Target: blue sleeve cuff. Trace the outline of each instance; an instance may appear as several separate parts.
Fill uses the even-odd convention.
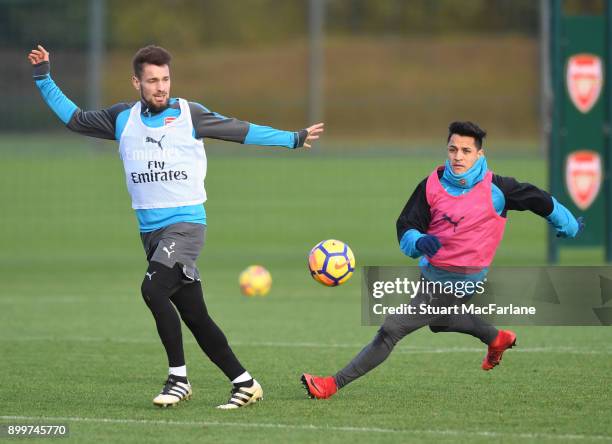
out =
[[[414,258],[419,258],[422,254],[416,247],[416,243],[420,238],[426,235],[415,229],[410,229],[405,232],[400,241],[400,248],[403,253],[407,256]]]
[[[256,125],[251,123],[243,144],[246,144],[268,146],[282,146],[293,149],[296,145],[296,133],[288,131],[284,131],[265,126]]]
[[[51,109],[60,119],[64,124],[68,124],[73,114],[77,111],[78,107],[69,99],[64,94],[48,74],[45,78],[35,80],[36,85],[39,89],[43,99]]]
[[[546,219],[557,231],[557,233],[565,237],[574,238],[577,234],[579,229],[579,225],[576,219],[568,209],[561,204],[552,196],[553,204],[553,210],[550,215]]]

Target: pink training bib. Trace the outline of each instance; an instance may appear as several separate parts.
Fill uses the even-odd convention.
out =
[[[440,240],[441,247],[433,257],[427,257],[430,263],[439,268],[466,273],[472,273],[477,272],[490,265],[504,233],[506,218],[500,216],[496,213],[492,200],[492,171],[487,171],[483,180],[477,184],[465,194],[454,196],[445,191],[438,177],[438,171],[445,167],[442,166],[433,171],[427,179],[426,188],[426,197],[430,207],[431,219],[427,234],[435,236]]]

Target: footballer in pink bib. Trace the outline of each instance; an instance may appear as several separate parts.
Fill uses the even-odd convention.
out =
[[[502,239],[509,210],[528,210],[545,219],[555,228],[559,237],[575,237],[584,227],[582,218],[577,219],[550,194],[529,183],[522,183],[511,177],[500,176],[489,170],[482,145],[486,132],[471,122],[454,122],[449,125],[446,164],[436,169],[418,184],[405,205],[396,223],[397,234],[401,251],[409,257],[418,258],[423,280],[430,282],[483,281]],[[303,373],[302,382],[310,397],[319,399],[328,398],[345,386],[381,364],[389,355],[400,340],[415,330],[427,326],[433,332],[455,332],[471,335],[487,345],[487,352],[481,366],[482,370],[490,370],[499,364],[505,351],[516,344],[516,334],[509,330],[499,330],[476,315],[461,311],[423,312],[418,309],[424,305],[434,305],[438,308],[454,308],[465,303],[472,295],[420,290],[410,301],[414,313],[388,314],[373,340],[367,345],[343,368],[334,375],[323,377]]]

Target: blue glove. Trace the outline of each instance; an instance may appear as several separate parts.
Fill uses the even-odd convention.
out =
[[[437,237],[430,235],[425,235],[417,240],[416,244],[416,248],[425,255],[431,257],[435,255],[437,251],[441,248],[441,244]]]
[[[580,234],[584,229],[585,225],[583,216],[581,216],[575,219],[577,226],[577,227],[574,232],[568,232],[568,230],[558,230],[556,234],[556,237],[561,238],[574,238]]]
[[[553,210],[550,215],[546,217],[547,221],[555,228],[557,237],[562,238],[575,238],[584,228],[584,217],[575,218],[570,211],[553,197],[552,196],[553,206]]]

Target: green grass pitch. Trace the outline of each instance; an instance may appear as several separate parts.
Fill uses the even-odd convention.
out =
[[[326,238],[339,238],[352,246],[359,265],[396,265],[410,262],[398,251],[394,221],[414,187],[440,160],[431,156],[324,155],[243,147],[245,156],[224,155],[225,145],[211,149],[207,187],[208,238],[199,262],[210,312],[225,331],[238,356],[265,388],[264,402],[233,413],[212,408],[226,399],[230,388],[223,376],[202,354],[185,328],[186,357],[195,397],[175,409],[155,409],[150,401],[163,384],[166,370],[165,357],[151,317],[138,290],[146,266],[118,160],[110,144],[93,153],[51,145],[48,150],[5,156],[0,181],[1,218],[0,365],[0,423],[45,421],[69,423],[71,442],[400,442],[612,442],[610,374],[612,370],[612,329],[517,327],[518,347],[506,353],[501,366],[488,373],[479,369],[485,350],[477,340],[460,334],[432,334],[424,329],[404,339],[387,362],[328,401],[309,401],[298,380],[302,371],[328,375],[344,365],[373,335],[376,328],[360,326],[360,271],[345,286],[329,289],[314,282],[307,273],[306,254],[315,243]],[[496,258],[497,265],[544,264],[546,223],[533,214],[511,213],[505,238]],[[488,164],[497,172],[545,186],[544,162],[536,158],[492,158]],[[249,264],[262,264],[270,270],[275,284],[267,297],[247,299],[238,293],[237,274]],[[601,264],[600,251],[571,251],[563,254],[564,263]]]

